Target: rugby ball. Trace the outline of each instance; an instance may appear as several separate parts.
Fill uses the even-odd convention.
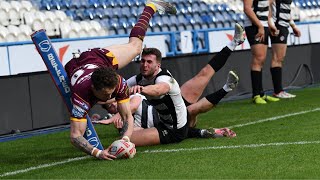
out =
[[[124,140],[116,140],[111,144],[109,149],[109,153],[115,156],[120,159],[124,159],[133,158],[136,153],[135,144],[128,142]]]

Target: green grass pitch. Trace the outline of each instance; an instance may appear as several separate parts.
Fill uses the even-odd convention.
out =
[[[298,96],[294,99],[261,105],[253,105],[249,99],[222,103],[215,109],[199,117],[198,127],[202,128],[219,127],[234,127],[233,130],[237,133],[237,137],[233,139],[224,138],[216,139],[188,139],[178,144],[163,145],[148,147],[138,147],[135,158],[127,160],[103,161],[87,156],[73,147],[69,141],[69,131],[66,131],[0,143],[0,178],[5,179],[201,179],[315,179],[320,179],[320,87],[299,90],[292,92]],[[117,138],[117,131],[111,126],[96,125],[96,128],[100,138],[105,147]]]

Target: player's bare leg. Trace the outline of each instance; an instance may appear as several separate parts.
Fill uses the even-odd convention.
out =
[[[237,85],[239,81],[239,77],[232,71],[231,70],[228,74],[227,81],[225,85],[219,90],[213,93],[208,95],[197,102],[187,107],[190,117],[189,121],[189,125],[190,127],[194,127],[196,125],[197,121],[197,115],[201,113],[204,113],[214,108],[227,93],[233,90]]]
[[[160,144],[160,139],[158,131],[156,128],[152,127],[152,128],[138,130],[133,132],[133,133],[131,137],[131,142],[132,142],[137,146],[143,146],[156,145]]]
[[[149,26],[149,22],[153,15],[153,14],[157,12],[162,13],[176,14],[176,8],[171,4],[165,1],[161,0],[151,0],[147,1],[146,5],[138,21],[135,25],[131,31],[129,39],[129,43],[121,45],[114,45],[106,47],[104,48],[110,51],[116,58],[118,65],[119,69],[125,66],[132,61],[135,57],[141,53],[143,41],[144,38],[148,27]]]
[[[181,86],[181,93],[184,98],[190,103],[195,103],[198,101],[204,90],[215,73],[223,67],[231,53],[236,47],[237,46],[243,43],[245,39],[244,34],[244,30],[242,26],[236,23],[235,28],[234,37],[232,41],[224,48],[210,60],[210,62],[203,68],[202,68],[198,74],[188,81]]]

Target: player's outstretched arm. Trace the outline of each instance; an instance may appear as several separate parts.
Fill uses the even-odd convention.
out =
[[[133,130],[133,122],[134,120],[131,112],[130,105],[129,101],[126,102],[118,103],[118,110],[121,116],[121,117],[123,120],[128,122],[128,129],[125,131],[124,136],[128,136],[130,138],[132,134]]]
[[[72,144],[77,148],[82,151],[99,159],[103,159],[110,160],[117,158],[114,156],[109,154],[107,150],[100,150],[92,146],[83,136],[84,133],[86,128],[86,122],[81,122],[71,121],[70,139]]]

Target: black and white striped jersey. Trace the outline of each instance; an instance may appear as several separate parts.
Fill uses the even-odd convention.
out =
[[[152,105],[147,101],[146,97],[142,95],[137,93],[137,94],[130,96],[139,96],[141,99],[141,101],[136,111],[134,112],[133,113],[134,121],[134,125],[135,127],[148,128],[155,127],[158,125],[159,121],[159,115],[156,109],[154,109]]]
[[[260,21],[261,23],[264,27],[268,27],[268,23],[269,5],[269,0],[253,0],[252,8],[257,17]],[[248,17],[246,17],[244,25],[246,27],[254,25]]]
[[[159,97],[152,97],[146,95],[148,102],[156,109],[159,114],[160,123],[161,122],[167,126],[168,128],[179,129],[185,126],[187,122],[187,109],[184,103],[181,93],[179,85],[175,79],[174,79],[169,71],[165,69],[160,69],[157,75],[153,79],[149,80],[146,79],[140,74],[132,77],[127,80],[128,86],[131,87],[135,85],[139,85],[144,86],[151,85],[163,82],[167,83],[171,87],[168,93]]]
[[[272,16],[273,20],[277,26],[278,25],[285,27],[289,27],[290,24],[289,23],[291,19],[291,6],[292,0],[274,0],[273,4],[272,5]]]

